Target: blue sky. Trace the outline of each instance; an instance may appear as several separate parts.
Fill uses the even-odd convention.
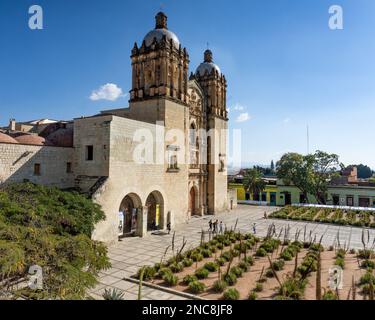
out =
[[[242,129],[243,161],[267,164],[273,159],[277,160],[286,151],[306,152],[306,125],[310,127],[310,150],[318,149],[339,154],[345,164],[363,162],[375,169],[375,125],[375,0],[203,0],[197,1],[163,0],[163,9],[169,17],[169,29],[175,32],[190,54],[190,67],[193,71],[201,61],[208,42],[215,61],[226,75],[228,82],[228,106],[230,110],[230,127]],[[154,28],[154,17],[160,8],[160,2],[153,0],[126,1],[122,0],[0,0],[0,125],[6,125],[12,117],[20,121],[40,118],[67,119],[96,113],[100,110],[127,106],[127,97],[121,97],[115,101],[89,100],[92,91],[107,83],[114,83],[126,93],[130,90],[131,72],[129,55],[135,41],[140,43],[147,32]],[[42,5],[44,12],[44,29],[31,31],[28,27],[28,8],[34,4]],[[329,16],[328,9],[332,4],[341,5],[344,11],[344,30],[329,30],[328,25]],[[242,115],[243,122],[236,121],[239,116],[247,113],[248,117]]]

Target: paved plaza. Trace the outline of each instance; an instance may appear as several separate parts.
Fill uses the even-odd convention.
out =
[[[214,217],[194,218],[187,223],[176,227],[175,245],[176,249],[180,248],[185,237],[187,241],[186,249],[192,248],[200,244],[202,229],[207,231],[209,219],[217,219],[225,224],[228,229],[234,227],[238,218],[237,229],[244,233],[253,232],[253,224],[256,223],[256,234],[261,237],[265,236],[270,225],[275,224],[277,233],[289,225],[290,229],[290,239],[294,239],[295,232],[301,230],[300,240],[302,240],[305,226],[307,235],[311,234],[319,240],[323,236],[322,244],[327,247],[333,245],[339,231],[340,241],[342,245],[350,242],[350,247],[357,249],[362,248],[361,238],[363,229],[346,226],[341,226],[304,222],[264,219],[264,212],[270,213],[278,209],[273,207],[256,207],[244,205],[230,212],[221,214]],[[172,242],[172,233],[168,235],[150,235],[145,238],[127,238],[113,246],[109,248],[109,257],[112,264],[112,268],[100,274],[99,285],[91,292],[92,298],[99,299],[106,288],[116,288],[124,292],[126,301],[137,299],[138,285],[125,280],[124,277],[129,277],[135,274],[139,268],[145,265],[152,265],[160,260],[166,249]],[[142,290],[142,299],[147,300],[180,300],[185,298],[144,286]],[[370,230],[370,241],[371,245],[375,235],[375,230]],[[171,255],[170,249],[166,257]]]

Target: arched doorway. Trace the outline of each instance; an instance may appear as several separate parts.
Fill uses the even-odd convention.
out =
[[[138,214],[141,209],[142,211],[142,203],[138,195],[132,193],[127,195],[122,201],[119,210],[119,237],[123,237],[133,235],[136,233],[138,225]]]
[[[197,214],[198,200],[198,193],[197,188],[193,186],[190,190],[189,197],[189,211],[191,215],[192,216]]]
[[[163,197],[160,192],[156,191],[153,191],[148,197],[146,201],[146,206],[148,210],[147,217],[147,230],[150,231],[158,230],[163,228],[164,226],[164,202]]]

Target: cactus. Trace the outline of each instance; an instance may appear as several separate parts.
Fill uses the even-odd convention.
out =
[[[142,300],[142,290],[143,280],[145,268],[144,266],[141,270],[139,278],[139,282],[138,295],[138,299],[137,299],[138,301]]]
[[[270,266],[270,270],[271,269],[273,273],[275,278],[279,284],[280,286],[281,289],[282,287],[281,281],[280,281],[278,276],[275,270],[271,260],[269,256],[267,256]]]
[[[298,252],[297,250],[295,257],[295,264],[293,274],[293,278],[297,277],[296,276],[296,274],[298,266]]]
[[[352,293],[352,300],[356,300],[356,287],[354,275],[352,277],[352,291],[351,289]]]
[[[319,250],[318,257],[317,271],[316,280],[316,300],[320,300],[322,299],[322,295],[321,278],[321,253]]]

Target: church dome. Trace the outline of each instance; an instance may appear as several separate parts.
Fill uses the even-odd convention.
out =
[[[11,143],[16,144],[18,143],[15,139],[8,135],[1,132],[0,133],[0,143]]]
[[[47,140],[52,143],[56,146],[63,147],[73,147],[73,128],[60,128],[47,136]]]
[[[27,135],[22,135],[15,138],[16,139],[18,143],[28,145],[48,146],[53,146],[53,144],[44,138],[38,135],[26,134]]]
[[[200,76],[204,76],[206,72],[209,74],[214,70],[218,72],[219,76],[221,75],[221,71],[219,67],[214,63],[213,62],[213,55],[211,51],[210,50],[206,50],[204,54],[204,62],[199,65],[196,71],[196,75]]]
[[[172,31],[168,30],[167,25],[167,17],[164,13],[160,12],[159,12],[156,17],[156,28],[148,33],[144,38],[145,44],[147,47],[151,46],[155,38],[157,42],[160,42],[163,38],[165,36],[168,42],[172,40],[173,44],[176,49],[179,49],[180,46],[180,42],[177,36]]]

